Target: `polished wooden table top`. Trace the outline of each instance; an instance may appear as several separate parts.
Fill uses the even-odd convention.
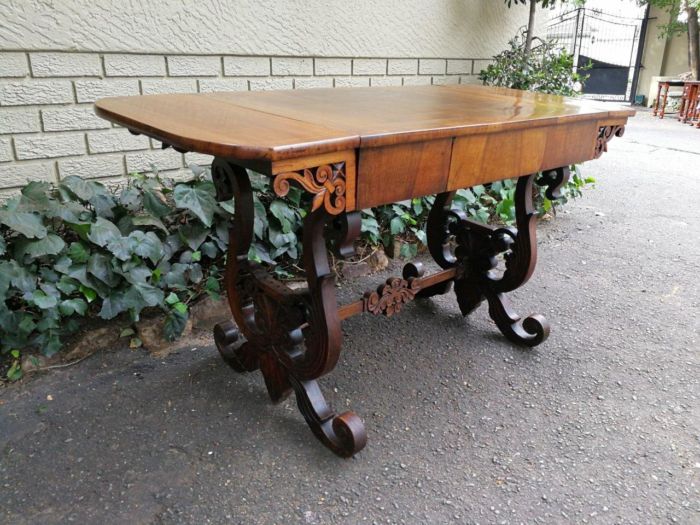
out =
[[[284,180],[292,179],[316,195],[315,207],[326,197],[326,191],[334,192],[331,200],[323,200],[329,212],[341,213],[561,167],[596,158],[604,151],[612,133],[619,134],[634,110],[556,96],[502,88],[460,85],[374,88],[351,88],[197,94],[180,94],[109,98],[96,102],[96,114],[137,132],[151,136],[179,150],[209,154],[274,177],[280,196],[285,192]],[[325,168],[335,172],[332,183],[325,179]],[[321,167],[321,178],[314,176]]]
[[[466,85],[371,88],[339,88],[258,92],[227,92],[203,94],[177,94],[108,98],[96,102],[97,115],[122,125],[165,141],[181,149],[237,159],[277,160],[360,147],[368,147],[517,129],[606,118],[625,118],[634,114],[633,110],[604,106],[586,101],[509,89]]]

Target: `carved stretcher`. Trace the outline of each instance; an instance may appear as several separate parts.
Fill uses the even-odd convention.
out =
[[[486,300],[491,317],[505,337],[517,344],[534,347],[546,339],[550,329],[542,315],[519,316],[505,296],[528,281],[536,265],[535,215],[532,202],[533,184],[545,185],[548,197],[555,198],[569,177],[569,165],[600,157],[612,137],[622,135],[631,110],[515,90],[474,86],[428,86],[418,87],[326,89],[290,91],[139,96],[102,99],[96,103],[96,114],[180,150],[213,155],[212,174],[219,200],[235,199],[235,214],[231,226],[225,287],[234,321],[214,327],[216,345],[225,361],[237,372],[261,371],[272,401],[279,402],[294,392],[300,412],[317,438],[339,456],[352,456],[367,444],[363,421],[352,411],[336,414],[327,404],[316,381],[335,367],[341,351],[341,321],[359,313],[392,316],[408,301],[454,291],[462,314],[467,315]],[[350,256],[360,231],[360,209],[437,193],[428,221],[428,249],[442,270],[426,277],[419,264],[407,264],[401,276],[390,279],[350,304],[338,305],[327,253],[327,238],[341,256]],[[303,227],[303,262],[309,288],[295,291],[274,279],[264,267],[248,260],[254,221],[253,194],[247,168],[271,176],[274,192],[283,198],[294,184],[312,195]],[[449,206],[456,190],[516,177],[516,228],[488,226],[472,220]],[[504,254],[505,271],[496,272],[497,255]]]

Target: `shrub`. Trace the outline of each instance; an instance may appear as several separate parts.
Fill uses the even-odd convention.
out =
[[[485,85],[496,86],[567,96],[578,96],[582,85],[588,77],[580,74],[574,70],[574,57],[564,49],[558,47],[556,42],[552,40],[533,39],[534,45],[529,53],[525,50],[525,34],[520,34],[509,41],[507,49],[494,57],[494,62],[480,72],[479,78]]]

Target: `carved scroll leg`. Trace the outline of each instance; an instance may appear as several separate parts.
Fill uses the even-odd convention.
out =
[[[516,222],[517,228],[495,228],[464,218],[452,223],[450,227],[455,236],[457,246],[455,254],[464,271],[464,275],[455,281],[455,290],[461,312],[466,315],[476,308],[485,298],[489,305],[489,314],[503,334],[512,342],[531,347],[542,343],[549,334],[549,326],[543,316],[535,315],[522,318],[514,312],[505,294],[518,288],[527,282],[534,271],[537,259],[536,230],[537,217],[533,204],[533,184],[538,174],[518,178],[515,194]],[[569,169],[565,167],[544,173],[538,183],[547,187],[546,192],[547,198],[554,199],[560,195],[560,190],[569,178]],[[506,268],[501,276],[497,276],[497,254],[504,254]]]
[[[344,212],[334,220],[333,225],[338,233],[338,238],[336,244],[336,250],[341,257],[348,259],[356,255],[354,243],[361,233],[361,215],[359,211]]]
[[[316,380],[301,381],[290,375],[290,381],[295,393],[298,407],[311,430],[320,441],[335,454],[341,457],[350,457],[364,448],[367,441],[367,435],[363,422],[353,411],[347,411],[336,415],[327,403]]]
[[[452,191],[438,194],[429,213],[426,230],[428,247],[430,254],[438,265],[444,269],[454,267],[457,259],[452,255],[449,243],[450,233],[448,227],[450,217],[455,213],[451,208],[451,203],[456,192]],[[423,289],[416,296],[420,298],[427,298],[448,293],[452,288],[452,281],[446,281]],[[422,270],[417,271],[409,267],[404,273],[404,278],[422,276]]]
[[[359,417],[352,412],[345,412],[337,416],[326,403],[316,380],[331,371],[335,366],[339,357],[342,335],[335,291],[335,277],[330,268],[324,235],[325,225],[333,218],[325,209],[318,209],[305,217],[303,232],[304,262],[309,292],[308,301],[307,326],[301,331],[291,334],[292,343],[299,343],[288,354],[289,360],[285,359],[289,382],[294,390],[299,409],[314,435],[327,447],[336,454],[343,457],[350,457],[366,445],[365,427]],[[350,239],[359,232],[358,214],[349,214],[341,218],[349,226],[344,230],[343,241]]]
[[[246,342],[236,345],[240,337],[240,333],[236,325],[231,320],[215,325],[214,330],[214,336],[215,344],[222,358],[231,368],[240,373],[251,372],[259,368],[259,362],[257,352]]]
[[[496,293],[490,290],[485,290],[485,296],[489,305],[489,314],[505,337],[515,343],[530,347],[537,346],[549,337],[550,328],[549,324],[542,315],[536,314],[527,317],[523,319],[513,311],[509,300],[504,294]]]
[[[246,319],[252,319],[253,314],[240,297],[236,288],[242,275],[247,268],[246,264],[247,254],[253,235],[254,212],[252,191],[246,170],[231,164],[225,160],[216,158],[212,166],[212,177],[216,188],[217,200],[221,201],[235,198],[236,210],[229,232],[229,249],[226,273],[226,286],[230,308],[238,326],[232,321],[217,324],[214,329],[214,337],[216,346],[225,362],[239,373],[253,371],[259,368],[259,351],[250,341],[236,345],[240,337],[239,325],[245,335]]]
[[[499,229],[494,232],[495,245],[499,251],[508,250],[506,254],[506,270],[500,280],[493,280],[488,277],[480,282],[480,288],[489,305],[489,314],[503,334],[512,342],[530,347],[537,346],[548,337],[550,330],[549,324],[542,315],[536,314],[523,318],[514,312],[504,293],[517,289],[528,281],[534,271],[537,259],[536,225],[537,217],[532,200],[533,190],[536,174],[519,177],[516,188],[515,199],[517,232],[514,237],[512,231],[505,229]],[[560,191],[569,180],[570,172],[568,166],[544,172],[538,184],[546,186],[546,196],[550,199],[560,198]],[[613,130],[614,135],[619,130]]]
[[[524,318],[515,313],[504,293],[517,289],[528,281],[534,271],[537,259],[536,225],[537,218],[532,199],[534,182],[537,174],[518,178],[515,195],[516,218],[517,230],[501,229],[495,230],[492,242],[498,251],[506,251],[506,269],[501,279],[495,280],[488,278],[482,280],[480,288],[489,305],[489,314],[505,337],[517,344],[533,347],[543,342],[549,336],[549,325],[542,315],[534,315]],[[549,199],[559,197],[559,189],[568,181],[569,171],[567,167],[544,174],[539,183],[547,186],[546,193]]]

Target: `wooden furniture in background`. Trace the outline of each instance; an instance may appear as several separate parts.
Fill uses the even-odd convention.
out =
[[[654,104],[653,111],[653,115],[663,119],[665,115],[669,92],[671,87],[684,87],[684,81],[676,80],[665,80],[658,83],[657,95]]]
[[[699,88],[700,90],[700,81],[684,81],[683,90],[678,114],[678,118],[681,122],[686,123],[695,119],[698,106],[697,102],[700,95]]]
[[[363,422],[351,410],[338,415],[326,404],[317,381],[335,367],[341,351],[341,321],[359,313],[392,316],[411,300],[454,291],[462,314],[467,315],[485,300],[492,318],[508,340],[531,347],[545,340],[550,330],[542,315],[518,316],[505,295],[530,279],[536,265],[535,215],[532,202],[533,184],[545,185],[551,199],[568,178],[568,165],[600,157],[612,137],[622,135],[626,121],[635,112],[554,96],[507,89],[475,86],[428,86],[418,87],[326,89],[292,91],[140,96],[102,99],[95,104],[98,115],[178,149],[214,155],[212,174],[219,200],[235,198],[235,215],[231,226],[226,281],[228,299],[235,322],[216,326],[215,341],[225,361],[239,372],[261,370],[271,399],[278,403],[293,392],[300,410],[314,434],[337,455],[350,456],[365,446],[366,436]],[[349,304],[337,305],[334,276],[329,265],[326,238],[343,257],[353,255],[353,242],[360,234],[360,209],[437,193],[428,221],[428,249],[442,270],[427,277],[419,264],[407,264],[401,276],[394,277]],[[275,194],[284,198],[293,183],[309,193],[309,211],[303,224],[303,263],[309,288],[295,291],[274,279],[264,267],[247,259],[253,235],[253,193],[246,167],[270,176]],[[450,208],[456,190],[518,176],[515,198],[517,228],[483,225]],[[497,271],[498,255],[505,256],[505,270]],[[246,337],[241,345],[239,331]]]

